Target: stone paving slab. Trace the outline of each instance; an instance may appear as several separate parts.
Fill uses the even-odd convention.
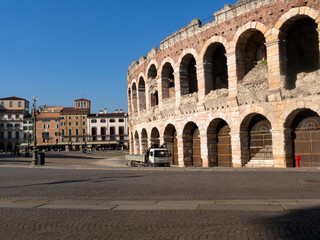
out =
[[[69,205],[71,204],[64,205],[47,204],[40,206],[37,208],[46,209],[77,209],[94,210],[110,210],[116,207],[118,205]]]
[[[267,212],[283,212],[284,210],[285,209],[281,206],[267,205],[208,205],[204,204],[206,205],[201,205],[200,204],[199,209],[204,210],[209,210],[236,211],[248,211]]]

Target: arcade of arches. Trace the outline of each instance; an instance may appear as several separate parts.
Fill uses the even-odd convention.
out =
[[[309,1],[259,1],[259,4],[250,4],[253,0],[227,7],[221,10],[214,21],[202,26],[200,20],[194,20],[186,27],[161,42],[159,49],[152,49],[146,57],[142,57],[130,65],[127,76],[127,84],[131,153],[144,154],[151,145],[164,145],[170,151],[171,164],[180,166],[209,167],[295,167],[295,155],[301,156],[301,167],[320,167],[320,40],[320,3]],[[232,15],[230,9],[235,9]],[[231,25],[225,23],[228,19]]]

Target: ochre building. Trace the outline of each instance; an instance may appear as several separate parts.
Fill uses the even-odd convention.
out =
[[[173,164],[181,166],[228,167],[295,167],[295,155],[300,155],[302,167],[320,167],[320,79],[319,62],[320,0],[299,1],[289,0],[284,1],[266,0],[242,0],[231,6],[227,5],[219,11],[214,13],[214,20],[205,24],[196,19],[161,42],[158,49],[154,48],[145,57],[141,57],[130,65],[127,74],[127,84],[131,153],[144,154],[152,144],[165,145],[170,151]]]

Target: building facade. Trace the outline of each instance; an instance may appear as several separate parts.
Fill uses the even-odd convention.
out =
[[[88,135],[87,130],[87,116],[90,114],[91,102],[90,100],[84,98],[75,100],[75,107],[65,107],[61,110],[60,115],[61,116],[60,123],[61,145],[64,145],[66,150],[79,150],[83,149],[86,145]]]
[[[24,140],[24,136],[23,127],[24,117],[28,115],[29,109],[29,102],[25,99],[13,96],[14,97],[1,98],[0,101],[0,151],[7,152],[11,152],[18,151],[20,145]]]
[[[301,165],[307,167],[320,167],[320,78],[319,63],[320,1],[308,1],[242,0],[231,6],[227,5],[214,14],[215,20],[204,25],[197,19],[192,20],[190,24],[163,40],[158,49],[154,48],[145,57],[141,57],[130,65],[127,74],[127,86],[131,153],[144,154],[152,144],[166,145],[172,155],[172,163],[181,166],[196,166],[213,167],[217,166],[250,167],[295,167],[294,159],[297,154],[302,158]]]
[[[128,146],[129,139],[128,134],[128,114],[122,111],[122,109],[118,112],[116,109],[115,113],[107,113],[106,108],[104,111],[100,111],[99,114],[90,114],[87,119],[88,133],[90,137],[88,139],[88,147],[93,146],[91,147],[99,146],[103,148],[117,148],[117,146],[122,145]]]

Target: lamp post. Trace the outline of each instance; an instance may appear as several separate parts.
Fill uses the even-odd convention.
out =
[[[37,147],[36,144],[37,146],[36,133],[36,105],[37,97],[34,96],[32,99],[33,99],[32,116],[33,114],[33,155],[31,165],[35,166],[36,164]]]

